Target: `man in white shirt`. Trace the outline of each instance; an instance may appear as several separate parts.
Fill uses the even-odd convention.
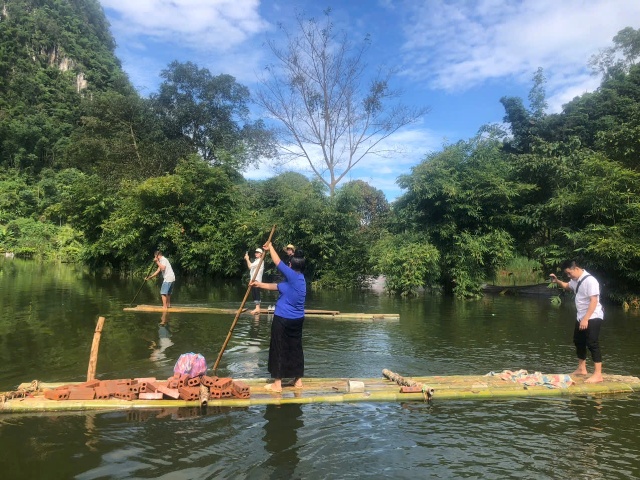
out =
[[[599,301],[600,290],[598,281],[574,260],[563,262],[561,268],[571,281],[562,283],[554,274],[550,275],[551,280],[562,288],[575,293],[575,301],[577,312],[577,320],[574,330],[574,342],[578,359],[578,367],[573,375],[587,375],[586,362],[586,350],[590,350],[594,365],[594,374],[584,382],[591,383],[602,382],[602,359],[599,344],[599,334],[604,315],[603,308]]]
[[[147,280],[156,276],[162,271],[163,277],[163,282],[160,290],[164,309],[170,308],[171,304],[170,300],[174,282],[175,282],[175,275],[169,260],[163,256],[162,252],[159,250],[154,253],[154,260],[158,266],[158,269],[152,274],[145,279]]]
[[[254,278],[254,274],[256,274],[255,281],[262,282],[262,280],[264,269],[264,262],[262,261],[263,251],[260,247],[255,250],[255,259],[251,262],[247,252],[244,258],[250,271],[250,281]],[[260,289],[254,286],[251,290],[255,306],[254,309],[250,313],[254,315],[260,315],[261,301]]]

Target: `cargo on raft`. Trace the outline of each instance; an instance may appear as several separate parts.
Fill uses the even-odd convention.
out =
[[[184,391],[185,398],[178,395],[174,398],[163,394],[162,398],[144,399],[123,393],[118,397],[112,394],[107,398],[78,399],[61,399],[66,394],[54,392],[70,391],[70,387],[82,383],[22,383],[17,391],[6,393],[0,397],[0,413],[32,413],[49,411],[128,410],[173,407],[198,407],[202,406],[233,407],[245,407],[258,405],[360,402],[395,402],[461,400],[477,400],[501,398],[565,396],[586,396],[595,397],[618,394],[632,394],[640,391],[640,381],[638,377],[605,374],[603,383],[585,383],[585,377],[572,377],[564,388],[555,388],[542,384],[525,384],[507,379],[504,375],[436,376],[404,378],[385,369],[381,378],[303,378],[303,388],[296,388],[283,383],[282,392],[270,391],[270,380],[262,378],[235,380],[225,377],[217,386],[227,388],[227,394],[222,394],[222,388],[217,389],[215,395],[203,396],[196,389],[200,385],[188,385],[192,389]],[[538,374],[545,378],[567,378],[562,374]],[[136,379],[136,385],[146,381],[148,389],[149,379]],[[172,389],[171,395],[175,395],[180,389]],[[209,386],[209,391],[214,392],[214,386]],[[109,382],[120,382],[115,380],[105,380]],[[209,378],[208,383],[216,381]]]

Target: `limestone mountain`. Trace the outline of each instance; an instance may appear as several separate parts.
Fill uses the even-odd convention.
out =
[[[0,166],[36,172],[48,167],[57,167],[64,156],[71,135],[80,122],[82,100],[106,91],[134,92],[114,52],[115,42],[109,30],[109,24],[98,0],[5,0],[0,11]]]

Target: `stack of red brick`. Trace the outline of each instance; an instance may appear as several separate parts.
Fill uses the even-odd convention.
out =
[[[208,389],[208,398],[215,399],[234,397],[244,399],[250,398],[250,389],[246,383],[228,378],[211,377],[204,375],[196,377],[177,374],[164,381],[153,378],[142,378],[111,380],[93,380],[79,384],[65,385],[44,391],[45,398],[52,400],[105,400],[113,398],[128,400],[153,400],[168,399],[199,400],[201,392],[201,384]]]

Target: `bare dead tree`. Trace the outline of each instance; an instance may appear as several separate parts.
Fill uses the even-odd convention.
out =
[[[283,124],[278,141],[283,159],[304,158],[314,173],[328,188],[332,197],[336,187],[349,171],[370,155],[386,156],[398,150],[394,148],[383,148],[383,141],[403,127],[416,121],[428,112],[427,107],[411,107],[395,102],[401,92],[390,87],[390,81],[396,71],[379,68],[375,75],[370,75],[365,58],[371,43],[368,36],[358,45],[352,44],[346,32],[335,32],[330,17],[330,11],[326,11],[324,22],[303,18],[302,13],[296,16],[297,29],[293,34],[280,26],[286,40],[286,46],[282,48],[272,38],[267,43],[277,61],[266,68],[256,100],[271,116]]]

